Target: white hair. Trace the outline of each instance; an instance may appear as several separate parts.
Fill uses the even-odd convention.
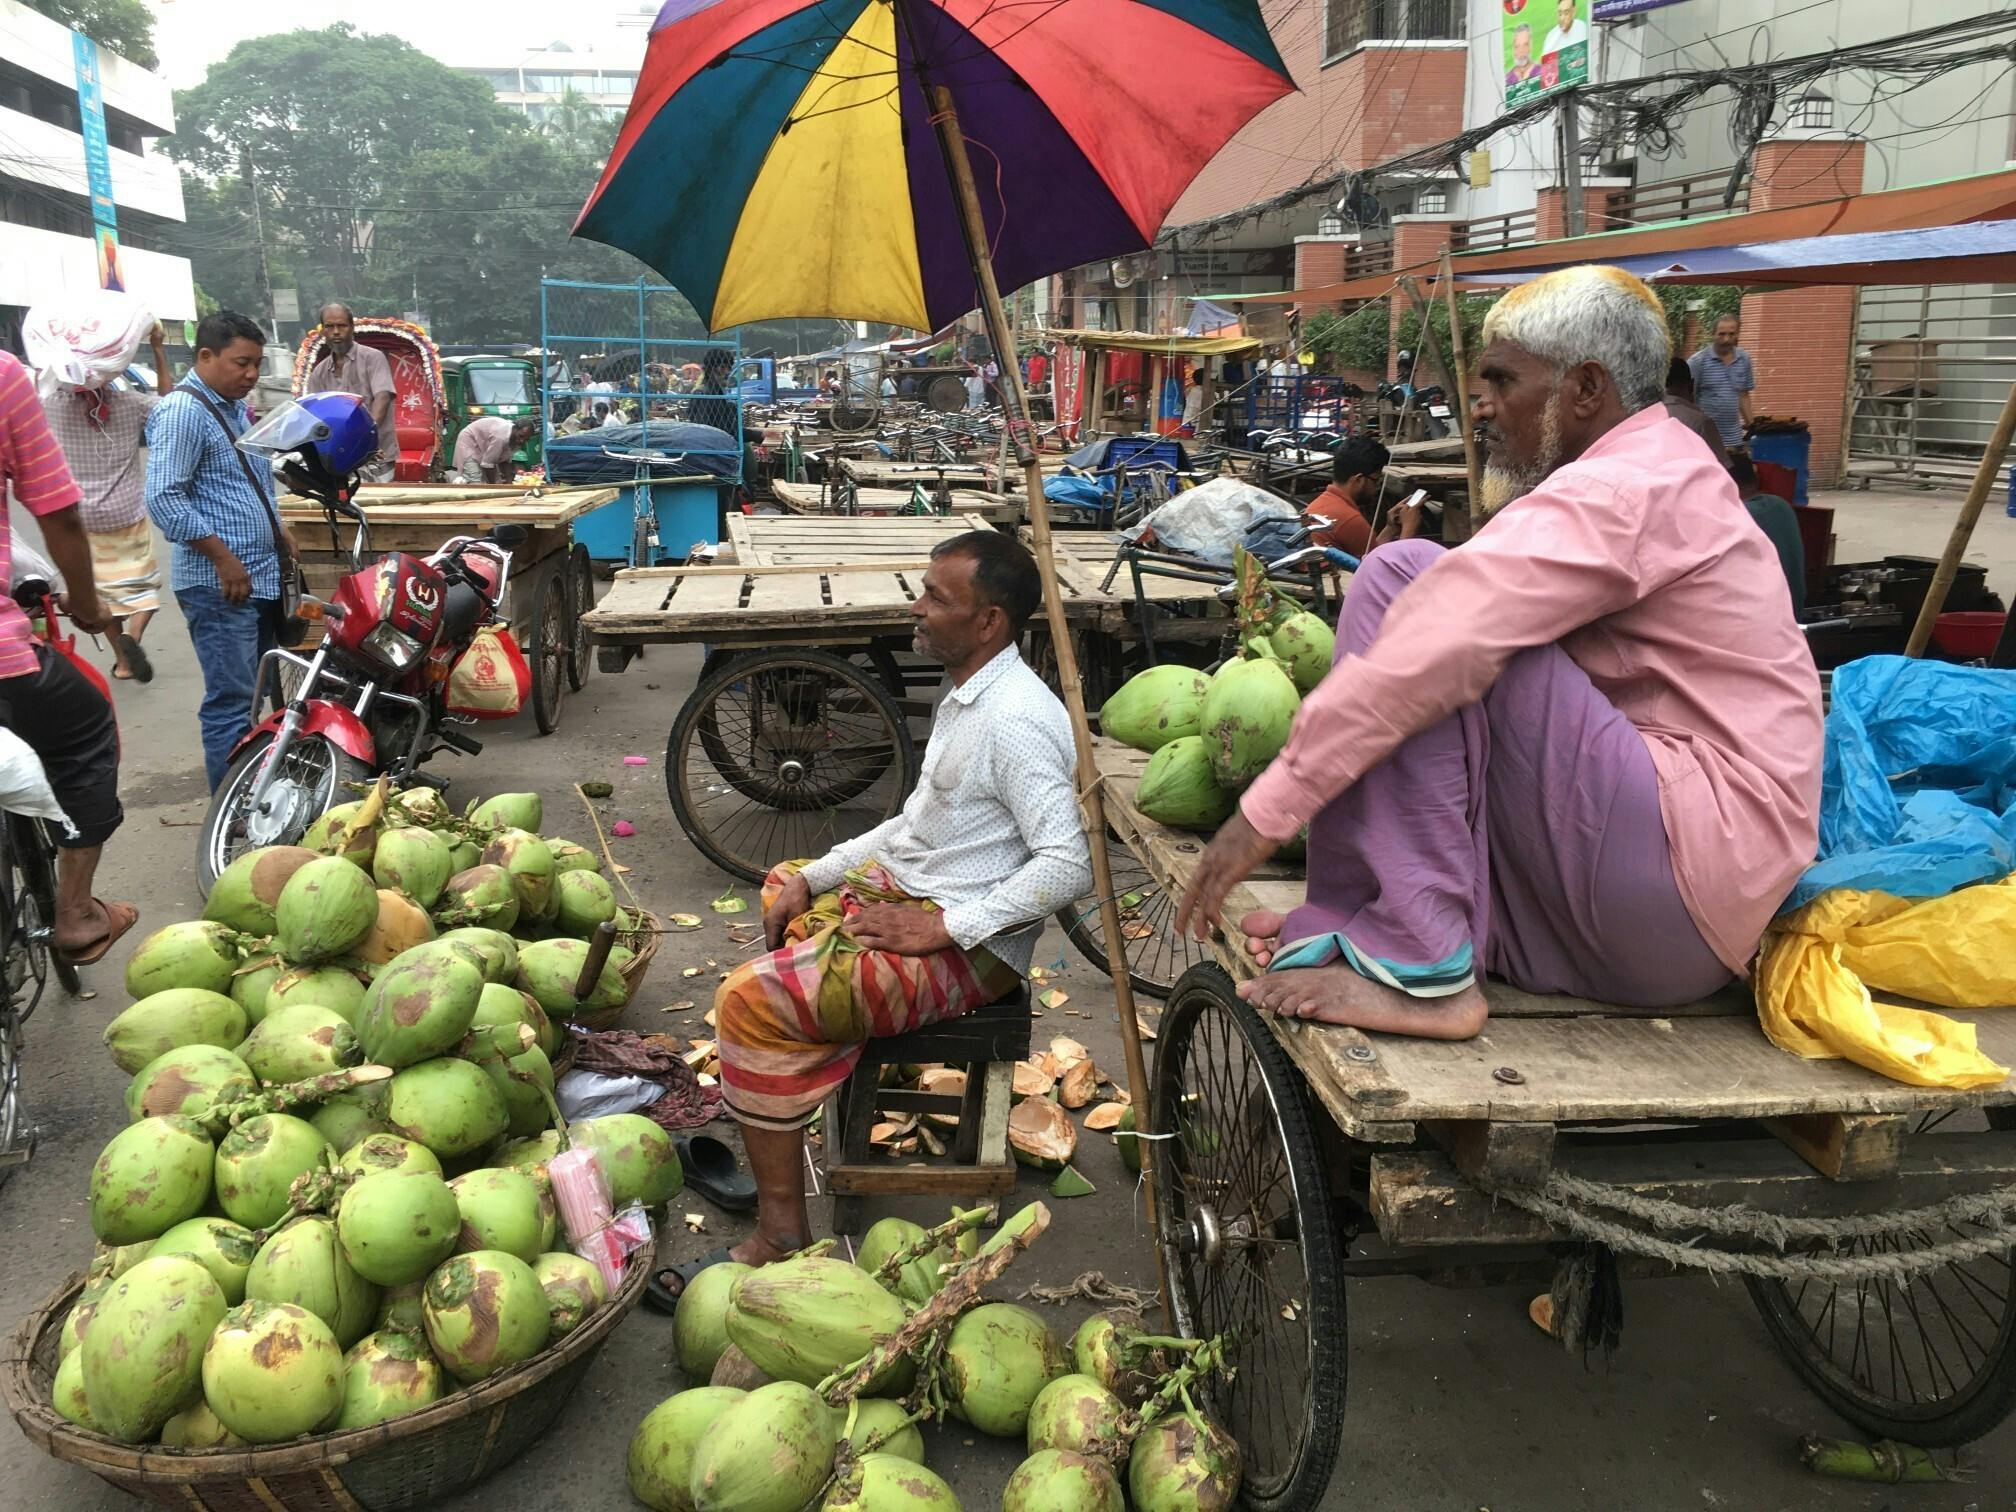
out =
[[[1560,372],[1583,362],[1596,362],[1610,374],[1627,412],[1636,412],[1662,401],[1671,357],[1671,340],[1663,308],[1645,283],[1615,266],[1585,265],[1552,271],[1507,293],[1488,313],[1482,330],[1485,343],[1501,340],[1527,351]]]

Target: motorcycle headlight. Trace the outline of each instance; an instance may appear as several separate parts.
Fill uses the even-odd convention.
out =
[[[362,648],[376,656],[396,670],[403,671],[415,663],[423,650],[417,640],[386,623],[378,626],[363,639]]]

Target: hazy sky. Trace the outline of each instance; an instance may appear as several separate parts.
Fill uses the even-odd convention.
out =
[[[486,58],[511,59],[563,38],[576,48],[603,47],[626,37],[632,50],[641,58],[643,26],[618,28],[617,19],[634,17],[645,23],[658,7],[643,0],[420,0],[275,0],[264,5],[238,0],[148,0],[156,16],[156,42],[166,76],[178,88],[199,82],[209,65],[225,56],[237,42],[253,36],[302,27],[318,28],[346,20],[361,31],[392,33],[445,61],[463,62],[474,52]]]

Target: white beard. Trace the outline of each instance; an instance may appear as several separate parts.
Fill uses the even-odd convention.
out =
[[[1480,481],[1481,500],[1476,501],[1479,520],[1489,520],[1505,507],[1536,489],[1559,465],[1562,446],[1560,415],[1557,401],[1550,401],[1543,412],[1540,445],[1534,461],[1528,466],[1517,468],[1487,466]]]

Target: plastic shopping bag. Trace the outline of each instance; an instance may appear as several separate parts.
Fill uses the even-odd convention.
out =
[[[39,757],[12,729],[0,725],[0,810],[29,817],[39,817],[59,826],[67,837],[74,837],[77,833],[53,792]]]
[[[1975,1026],[1933,1012],[1875,1001],[1871,988],[1951,1007],[1999,1007],[2016,1003],[2016,954],[2006,943],[2016,937],[2016,875],[1963,889],[1915,903],[1883,893],[1833,889],[1775,922],[1765,941],[1756,981],[1760,1020],[1768,1036],[1782,1048],[1808,1058],[1846,1058],[1908,1084],[1961,1089],[1998,1084],[2009,1072],[1978,1050]]]
[[[484,626],[451,668],[446,703],[448,711],[481,719],[504,719],[517,715],[530,691],[530,668],[508,628],[500,626]]]

